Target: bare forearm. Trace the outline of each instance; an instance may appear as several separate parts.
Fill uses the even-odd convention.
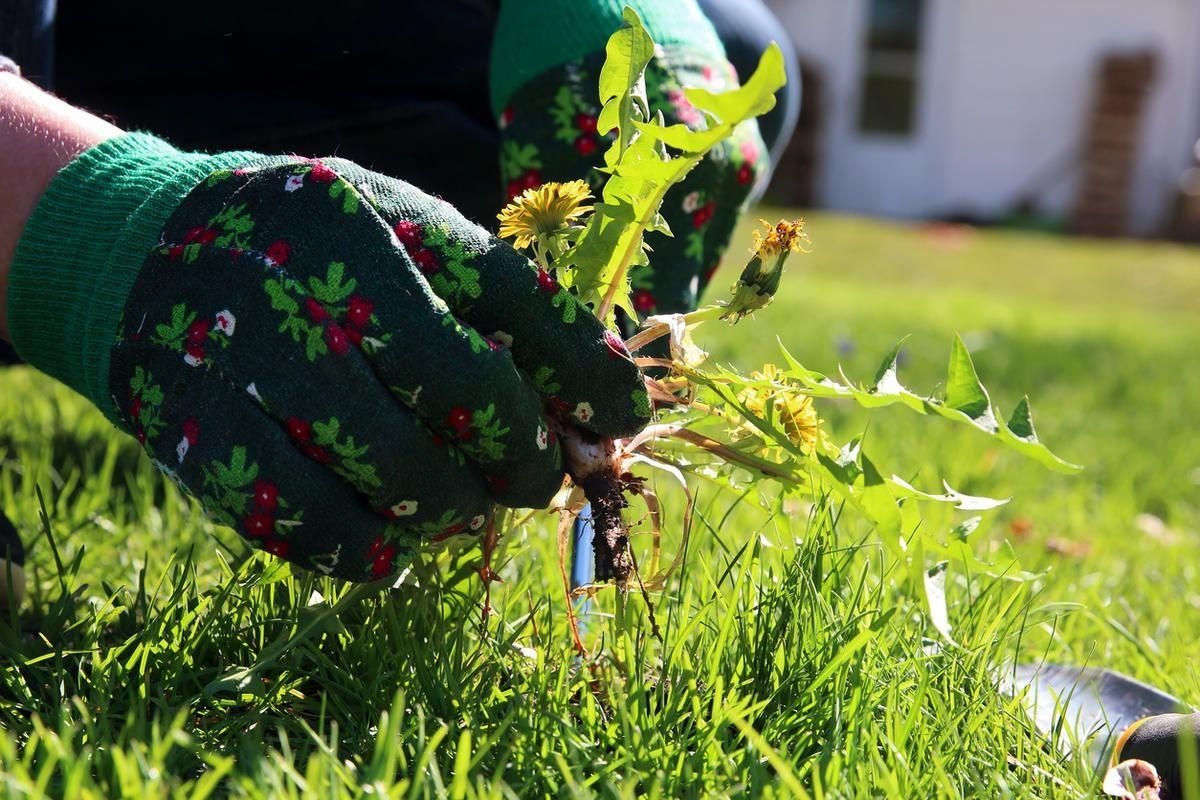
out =
[[[10,340],[7,322],[7,292],[9,272],[20,235],[37,202],[57,172],[76,155],[93,145],[119,134],[119,129],[99,118],[65,103],[11,73],[0,73],[0,338]]]

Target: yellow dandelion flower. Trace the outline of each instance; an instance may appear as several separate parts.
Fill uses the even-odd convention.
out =
[[[814,448],[822,439],[820,421],[811,397],[798,390],[783,388],[763,389],[749,386],[738,397],[752,413],[761,418],[766,418],[770,408],[793,444],[804,449]],[[782,382],[778,368],[772,364],[766,364],[762,370],[751,374],[752,379],[777,383]]]
[[[541,237],[558,233],[593,208],[585,203],[592,197],[587,183],[581,179],[564,183],[551,182],[524,191],[510,202],[497,216],[500,222],[499,237],[513,240],[514,247],[521,249],[530,247]]]

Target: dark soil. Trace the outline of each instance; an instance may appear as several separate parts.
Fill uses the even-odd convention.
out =
[[[620,512],[628,505],[625,498],[623,482],[616,476],[610,473],[594,475],[581,481],[580,485],[592,506],[592,518],[594,529],[593,543],[595,558],[595,581],[613,581],[622,586],[632,574],[632,561],[629,549],[629,532]]]

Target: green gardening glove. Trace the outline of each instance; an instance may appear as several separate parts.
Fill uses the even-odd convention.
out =
[[[503,0],[493,49],[492,100],[502,133],[501,172],[508,199],[543,182],[586,178],[598,197],[606,176],[598,170],[612,137],[597,129],[599,76],[607,38],[622,25],[622,6],[632,4],[658,46],[646,73],[646,90],[651,112],[662,112],[668,124],[681,123],[696,130],[705,127],[704,116],[687,101],[682,87],[698,87],[717,92],[737,87],[737,77],[711,24],[693,0],[589,0],[549,5],[533,0]],[[633,304],[641,315],[690,311],[715,272],[758,179],[766,167],[766,148],[753,121],[741,125],[731,139],[717,146],[689,176],[667,194],[661,211],[674,236],[653,236],[650,263],[631,274]]]
[[[200,500],[209,513],[265,549],[301,566],[353,581],[393,575],[428,543],[484,529],[494,502],[513,507],[543,507],[562,484],[561,452],[544,414],[605,435],[633,434],[651,414],[640,374],[621,343],[550,276],[441,202],[411,186],[338,159],[184,154],[151,137],[133,134],[110,140],[77,157],[53,182],[25,230],[12,271],[9,316],[15,346],[25,359],[83,392],[140,442],[159,467]]]

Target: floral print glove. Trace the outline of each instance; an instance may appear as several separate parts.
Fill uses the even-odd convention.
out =
[[[661,210],[674,236],[653,236],[650,264],[632,272],[633,304],[641,315],[682,312],[694,309],[699,296],[715,272],[760,174],[765,170],[766,150],[754,122],[741,126],[732,139],[717,146],[691,174],[668,194]],[[586,178],[598,197],[606,175],[598,170],[611,139],[597,131],[598,104],[597,85],[604,54],[600,52],[549,70],[517,88],[498,119],[502,132],[501,171],[508,199],[542,182]],[[704,49],[678,45],[658,48],[646,74],[646,87],[651,113],[662,112],[668,124],[682,123],[695,130],[705,127],[704,117],[686,98],[682,87],[698,87],[720,92],[736,86],[737,77],[723,55]]]
[[[213,171],[189,191],[147,242],[109,347],[108,388],[114,417],[141,442],[157,465],[202,502],[209,513],[262,548],[303,567],[350,580],[372,580],[396,573],[421,546],[460,534],[477,534],[487,524],[493,503],[517,507],[543,507],[562,484],[561,455],[544,413],[605,435],[629,434],[644,426],[651,412],[640,373],[619,340],[550,277],[444,203],[405,183],[342,161],[259,156]]]

